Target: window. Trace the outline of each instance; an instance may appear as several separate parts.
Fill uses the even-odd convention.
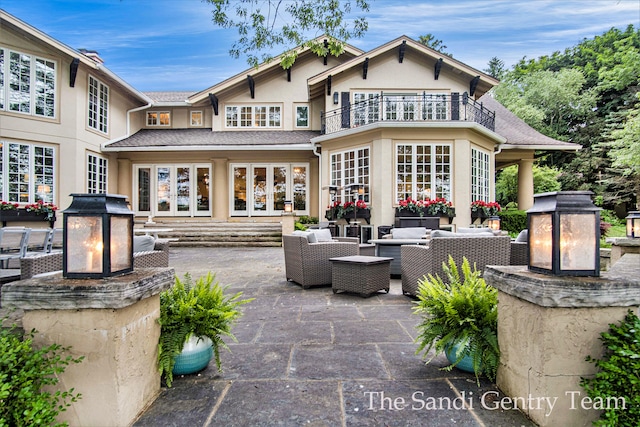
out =
[[[354,112],[354,126],[361,126],[370,123],[377,122],[379,119],[379,96],[375,93],[354,93],[354,104],[353,108]]]
[[[0,141],[0,197],[4,200],[17,203],[34,203],[41,200],[45,202],[53,202],[54,198],[55,152],[54,148],[29,144],[10,143],[5,141]]]
[[[0,109],[48,118],[54,118],[56,114],[55,98],[56,94],[56,62],[31,55],[13,51],[0,47]]]
[[[425,96],[425,101],[423,114],[425,120],[447,120],[447,115],[448,111],[447,104],[447,95],[443,94],[429,94]]]
[[[88,127],[104,133],[108,133],[108,119],[109,97],[109,88],[101,82],[93,77],[89,76],[88,117]]]
[[[170,126],[170,112],[166,111],[157,112],[155,111],[147,112],[147,126]]]
[[[203,115],[202,111],[191,111],[191,118],[190,122],[192,127],[199,127],[203,125]]]
[[[87,193],[107,193],[107,183],[108,159],[92,154],[88,154],[87,159]]]
[[[370,191],[369,186],[369,161],[370,159],[369,148],[360,148],[358,149],[333,153],[331,155],[331,185],[335,185],[339,187],[343,187],[355,183],[364,185],[364,192],[361,199],[368,203]],[[352,197],[348,194],[347,189],[343,188],[342,192],[337,195],[335,200],[342,202],[352,201]]]
[[[309,128],[309,109],[308,105],[297,105],[295,110],[296,112],[296,117],[295,128]]]
[[[259,128],[270,128],[281,127],[281,106],[266,106],[227,106],[225,109],[225,119],[226,127]]]
[[[417,112],[419,111],[417,107],[417,98],[415,94],[410,94],[388,95],[385,94],[383,99],[384,115],[385,120],[400,120],[402,121],[415,120],[419,118]]]
[[[447,144],[430,144],[417,143],[413,144],[398,144],[396,148],[396,202],[408,198],[416,200],[425,200],[441,198],[451,201],[451,146]]]
[[[471,162],[471,195],[472,201],[481,200],[486,202],[490,202],[490,157],[489,153],[483,151],[472,147],[471,153],[472,157]]]

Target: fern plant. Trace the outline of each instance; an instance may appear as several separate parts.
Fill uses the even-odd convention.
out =
[[[478,386],[480,373],[485,375],[494,382],[500,355],[497,336],[497,290],[486,283],[475,268],[472,270],[467,259],[463,257],[462,270],[462,277],[451,255],[447,264],[443,263],[448,283],[438,276],[428,275],[419,284],[416,305],[413,309],[415,314],[422,316],[422,321],[417,327],[419,334],[415,341],[419,344],[416,354],[424,353],[424,359],[431,349],[435,349],[436,354],[458,345],[455,363],[442,369],[450,370],[466,356],[471,357]],[[425,362],[431,362],[433,356]]]
[[[240,300],[242,293],[240,292],[232,296],[225,296],[223,287],[215,280],[215,276],[210,273],[198,279],[194,284],[191,276],[188,272],[181,281],[177,276],[171,289],[165,291],[160,294],[160,316],[158,321],[161,327],[161,332],[159,341],[158,364],[160,373],[169,388],[173,380],[173,369],[175,362],[175,357],[180,354],[185,343],[191,335],[198,337],[207,337],[211,339],[214,356],[218,370],[221,370],[219,347],[229,349],[221,337],[225,336],[237,340],[231,332],[232,325],[241,315],[240,306],[253,300],[251,299]]]
[[[630,309],[622,322],[618,325],[614,324],[609,324],[609,331],[601,333],[601,340],[605,348],[602,358],[598,359],[589,356],[585,359],[599,369],[592,378],[581,378],[580,384],[597,405],[601,402],[604,409],[599,419],[592,424],[599,426],[640,426],[640,319]],[[619,403],[623,401],[624,405],[611,404],[611,402]]]

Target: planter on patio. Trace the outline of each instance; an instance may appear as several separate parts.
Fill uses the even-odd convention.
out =
[[[49,218],[49,214],[45,212],[39,213],[32,211],[28,211],[25,209],[14,209],[10,210],[0,210],[0,221],[2,221],[3,228],[9,222],[20,222],[43,221],[48,221],[52,229],[56,220],[55,212],[51,218]]]
[[[192,335],[185,344],[181,353],[175,357],[175,363],[173,369],[173,375],[182,375],[196,373],[206,368],[213,355],[212,341],[207,337],[197,337]]]

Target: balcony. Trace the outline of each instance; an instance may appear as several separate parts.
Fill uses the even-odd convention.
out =
[[[493,131],[495,130],[495,113],[483,107],[482,103],[478,103],[471,99],[465,94],[437,95],[425,93],[421,95],[390,95],[382,94],[370,96],[365,100],[333,110],[321,114],[321,134],[331,134],[343,130],[380,122],[429,122],[468,121],[477,123]]]

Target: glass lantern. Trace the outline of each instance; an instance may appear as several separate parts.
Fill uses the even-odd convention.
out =
[[[493,231],[498,231],[500,230],[501,218],[498,216],[490,216],[487,222],[489,230],[490,229]]]
[[[630,211],[626,219],[626,236],[629,238],[640,238],[640,211]]]

